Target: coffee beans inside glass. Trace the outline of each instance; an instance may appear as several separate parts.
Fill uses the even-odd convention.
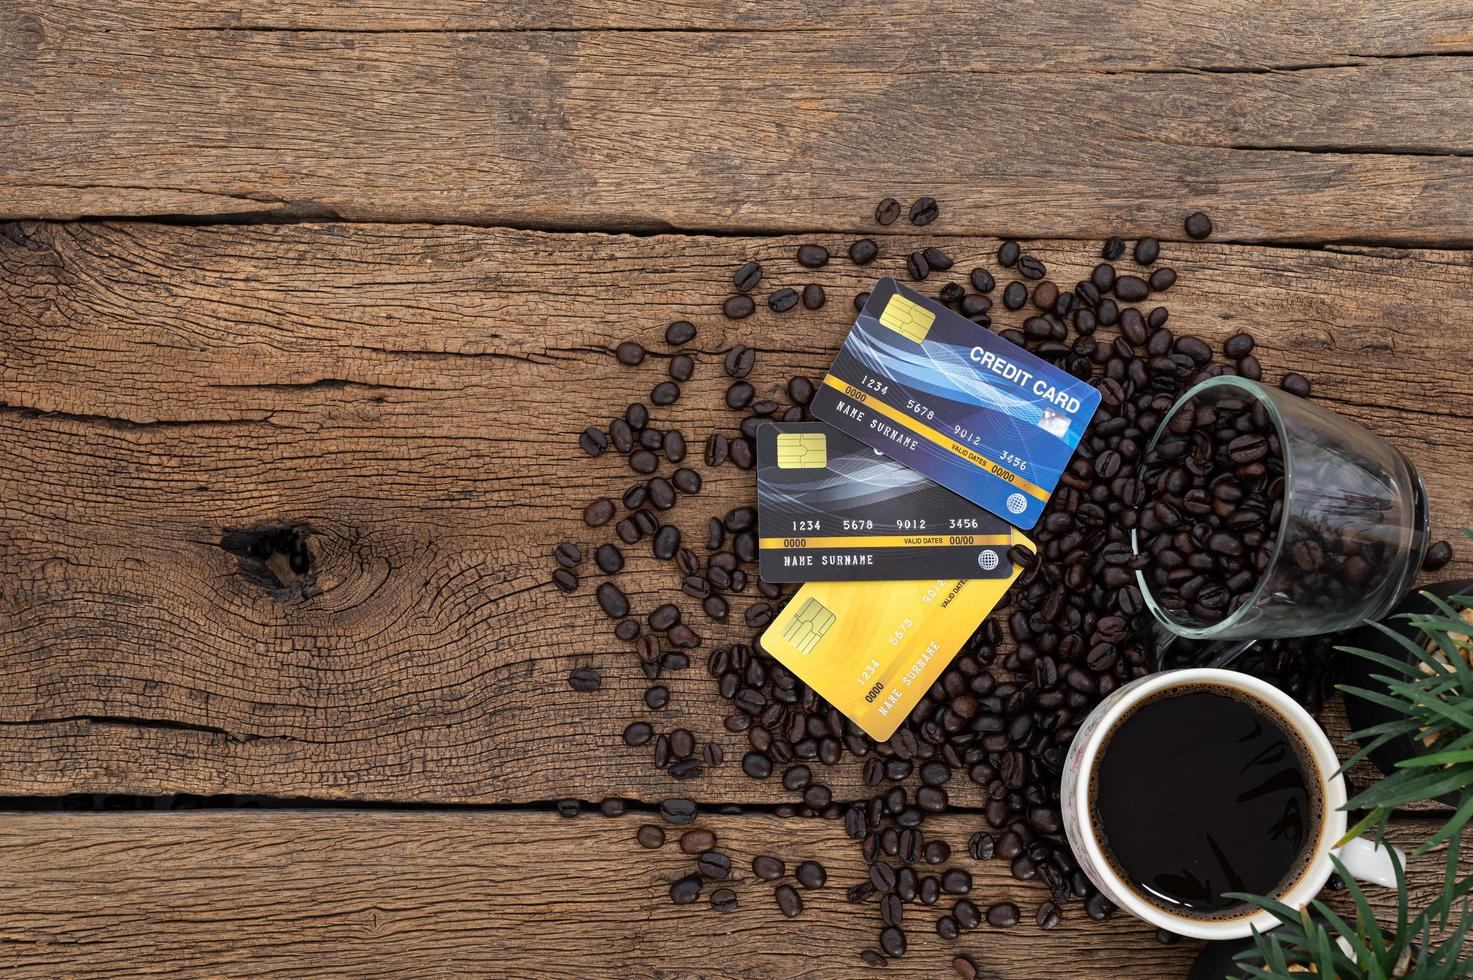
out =
[[[1147,448],[1139,475],[1146,493],[1133,534],[1138,580],[1149,610],[1168,634],[1194,640],[1247,640],[1329,633],[1387,615],[1411,585],[1427,548],[1429,520],[1425,488],[1413,464],[1384,440],[1334,412],[1288,393],[1230,375],[1204,381],[1186,392],[1166,415]]]

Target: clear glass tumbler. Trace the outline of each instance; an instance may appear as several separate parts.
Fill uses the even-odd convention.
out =
[[[1281,447],[1284,487],[1276,547],[1253,592],[1235,611],[1215,624],[1197,620],[1187,612],[1164,609],[1156,600],[1143,572],[1136,574],[1147,607],[1166,632],[1190,640],[1244,640],[1313,635],[1337,631],[1388,614],[1410,587],[1420,567],[1428,542],[1428,509],[1425,487],[1412,462],[1382,439],[1340,415],[1283,391],[1231,375],[1206,380],[1184,393],[1162,421],[1147,450],[1160,440],[1171,417],[1191,402],[1215,404],[1227,398],[1261,402],[1275,426]]]

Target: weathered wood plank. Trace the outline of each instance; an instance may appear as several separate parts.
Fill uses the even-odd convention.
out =
[[[782,230],[866,228],[877,196],[939,196],[950,230],[1060,237],[1102,236],[1124,219],[1149,232],[1179,237],[1181,214],[1202,206],[1230,240],[1472,242],[1473,145],[1473,17],[1439,0],[1339,9],[1307,1],[1283,7],[1104,3],[1058,11],[1028,3],[984,10],[968,5],[882,18],[868,0],[816,16],[805,6],[704,8],[570,5],[517,4],[502,14],[483,6],[356,5],[336,13],[184,3],[103,9],[27,1],[0,11],[0,53],[13,68],[0,81],[7,151],[0,165],[0,216],[309,214],[365,220],[433,220],[552,228]],[[647,31],[678,19],[699,31]],[[539,25],[620,29],[523,31]]]
[[[842,0],[825,4],[820,12],[800,0],[736,0],[727,4],[680,0],[531,0],[486,4],[473,0],[361,0],[350,5],[323,5],[304,0],[225,2],[218,0],[113,0],[102,10],[74,0],[49,4],[60,15],[124,28],[164,30],[509,31],[580,30],[801,31],[805,33],[871,32],[878,40],[899,29],[933,29],[938,51],[964,50],[987,44],[1030,66],[1038,59],[1020,60],[1031,44],[1057,60],[1081,66],[1118,65],[1160,68],[1264,68],[1325,60],[1467,53],[1473,34],[1458,6],[1434,0],[1351,0],[1332,9],[1302,0],[1268,8],[1243,0],[1211,4],[1129,3],[1095,0],[1062,11],[1049,5],[1019,4],[988,8],[984,17],[966,0],[931,0],[923,5],[896,7],[878,0]],[[1075,23],[1088,23],[1088,31],[1066,30]]]
[[[660,851],[642,850],[632,838],[643,817],[563,819],[547,813],[235,811],[126,814],[6,814],[0,825],[0,965],[8,976],[106,976],[143,971],[256,977],[313,973],[603,977],[853,977],[865,971],[857,951],[875,944],[880,925],[876,906],[849,906],[843,892],[864,875],[857,848],[833,823],[757,815],[700,817],[732,860],[739,909],[721,916],[705,903],[677,908],[668,901],[669,883],[694,869],[671,837]],[[972,862],[962,846],[976,818],[948,817],[927,821],[925,829],[952,842],[955,863],[973,872],[976,903],[1017,902],[1025,923],[1007,933],[986,928],[949,943],[934,934],[934,921],[953,901],[905,909],[910,953],[891,963],[887,975],[942,977],[957,951],[967,951],[987,970],[1003,977],[1182,977],[1200,946],[1192,941],[1162,947],[1148,927],[1122,916],[1096,924],[1072,904],[1060,928],[1045,935],[1032,921],[1045,889],[1012,880],[1003,861]],[[829,870],[826,888],[804,893],[805,912],[793,921],[779,916],[770,885],[751,874],[750,859],[759,852],[780,856],[791,871],[800,860],[817,859]],[[1414,902],[1425,903],[1439,887],[1439,854],[1413,863]],[[1415,843],[1424,825],[1397,825],[1396,840]],[[1395,896],[1373,889],[1378,909],[1391,909]]]
[[[643,709],[644,679],[593,603],[591,569],[579,594],[567,598],[546,583],[555,542],[606,540],[580,523],[582,504],[635,482],[616,455],[590,461],[576,450],[576,433],[645,395],[663,375],[663,352],[637,370],[618,367],[608,351],[627,335],[661,352],[664,325],[681,316],[699,324],[697,377],[655,423],[699,439],[738,420],[721,405],[720,353],[739,339],[762,351],[753,380],[766,392],[796,373],[819,376],[848,328],[850,297],[918,241],[887,239],[883,258],[862,273],[840,259],[814,274],[792,262],[796,239],[560,235],[454,228],[315,225],[194,229],[128,223],[11,225],[0,239],[0,563],[0,794],[227,792],[436,801],[513,801],[693,793],[705,799],[786,801],[788,794],[736,772],[742,741],[720,729],[721,704],[699,665],[668,680],[674,699],[656,722],[720,739],[732,762],[692,784],[675,784],[617,736]],[[1183,276],[1170,295],[1173,327],[1219,340],[1243,326],[1256,331],[1267,371],[1303,370],[1326,401],[1389,437],[1424,468],[1439,535],[1473,523],[1465,431],[1473,410],[1465,336],[1439,325],[1473,300],[1473,271],[1459,252],[1357,254],[1193,244],[1165,250]],[[294,521],[311,527],[319,596],[281,601],[217,546],[224,529]],[[764,259],[772,287],[818,280],[832,297],[824,311],[728,322],[714,314],[733,267],[749,255]],[[730,466],[707,471],[704,492],[670,512],[690,537],[703,541],[706,516],[752,500],[752,476]],[[677,585],[673,570],[634,547],[625,580],[637,613],[647,613]],[[1075,282],[1093,263],[1093,245],[1041,242],[1034,246],[1061,283]],[[936,239],[957,257],[956,279],[996,250],[992,239]],[[568,690],[567,671],[585,663],[602,668],[606,687],[597,697]],[[852,765],[833,776],[840,798],[860,792]],[[1412,407],[1408,378],[1442,395]],[[701,627],[714,641],[748,640],[747,631]],[[1473,573],[1467,548],[1444,575]]]

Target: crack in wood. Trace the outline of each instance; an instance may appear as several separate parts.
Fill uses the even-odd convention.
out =
[[[274,412],[265,412],[254,418],[210,419],[138,419],[91,413],[79,413],[60,410],[49,410],[0,402],[0,415],[8,415],[24,419],[53,419],[101,425],[124,430],[166,429],[205,426],[241,426],[271,423]]]
[[[114,725],[146,729],[176,730],[226,736],[232,741],[245,742],[264,740],[299,741],[292,735],[268,735],[234,732],[220,727],[167,719],[157,719],[118,715],[77,714],[72,715],[27,719],[0,719],[0,726],[13,727],[40,726],[80,723],[103,725]]]

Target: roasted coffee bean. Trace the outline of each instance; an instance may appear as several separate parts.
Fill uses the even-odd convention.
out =
[[[755,352],[743,344],[736,344],[725,355],[723,365],[726,375],[736,378],[745,378],[751,371],[755,363]]]
[[[623,734],[623,742],[631,747],[643,745],[649,742],[653,735],[651,726],[643,722],[635,722],[627,726]]]
[[[959,899],[953,907],[952,916],[962,928],[968,930],[976,928],[982,923],[982,913],[976,904],[967,899]]]
[[[1223,343],[1223,353],[1230,359],[1237,360],[1250,354],[1255,349],[1255,342],[1253,337],[1247,333],[1239,332]]]
[[[1110,917],[1115,910],[1114,904],[1106,897],[1102,893],[1094,892],[1085,899],[1084,906],[1086,912],[1093,920],[1100,921]]]
[[[668,823],[676,825],[684,825],[692,822],[698,814],[698,807],[693,801],[681,798],[671,798],[661,802],[659,806],[660,816]]]
[[[680,320],[671,323],[667,328],[665,335],[666,343],[677,348],[690,343],[696,337],[696,327],[688,321]]]
[[[1052,282],[1045,280],[1033,288],[1033,303],[1038,309],[1046,311],[1052,310],[1060,295],[1058,287]]]
[[[944,305],[954,306],[966,295],[964,287],[955,283],[945,283],[938,292],[938,298]]]
[[[1213,230],[1213,226],[1208,216],[1199,211],[1191,214],[1184,220],[1184,228],[1188,236],[1194,240],[1201,240],[1207,238]]]
[[[800,298],[798,292],[791,288],[782,288],[770,294],[767,300],[768,307],[774,312],[781,313],[786,312],[798,304]]]
[[[940,249],[933,246],[928,246],[921,251],[931,271],[946,271],[952,268],[954,263],[952,258]]]
[[[668,461],[674,464],[679,464],[686,456],[686,444],[684,436],[678,431],[673,430],[665,433],[663,444],[663,450]]]
[[[896,199],[888,197],[877,203],[874,215],[876,222],[883,226],[888,226],[898,219],[902,210]]]
[[[1016,310],[1021,308],[1027,300],[1028,292],[1023,283],[1014,281],[1005,288],[1003,295],[1003,305],[1010,310]]]
[[[773,613],[769,603],[760,602],[754,604],[747,609],[744,615],[744,620],[747,626],[756,629],[763,629],[772,621]]]
[[[801,886],[807,889],[815,889],[822,888],[826,883],[827,877],[825,868],[821,863],[809,860],[799,864],[795,872],[795,878]]]
[[[679,384],[669,381],[658,383],[650,392],[650,401],[654,404],[660,406],[667,406],[673,404],[680,396]]]
[[[728,458],[729,445],[726,437],[719,433],[714,433],[706,440],[704,459],[707,466],[714,467],[722,465]]]
[[[759,855],[753,858],[752,867],[753,873],[758,877],[768,881],[780,879],[785,872],[784,862],[777,858],[765,855]]]
[[[1036,921],[1040,929],[1051,930],[1057,927],[1062,921],[1062,911],[1059,905],[1050,900],[1041,904],[1036,914]]]
[[[722,309],[725,316],[730,319],[737,320],[747,318],[755,312],[755,303],[752,298],[744,293],[740,293],[729,297],[724,301]]]
[[[608,581],[599,585],[596,591],[596,599],[606,615],[614,619],[621,619],[628,615],[629,605],[627,598],[617,586]]]
[[[679,848],[684,854],[697,855],[713,850],[717,844],[716,835],[712,831],[705,829],[695,829],[683,833],[679,841]]]
[[[1284,376],[1279,386],[1285,391],[1302,398],[1307,398],[1310,393],[1310,383],[1302,376],[1296,373],[1289,373]]]
[[[781,884],[775,887],[774,893],[777,905],[782,914],[788,918],[794,918],[801,914],[803,907],[802,899],[797,890],[787,884]]]
[[[1453,556],[1452,548],[1449,542],[1445,540],[1440,540],[1429,546],[1426,551],[1421,566],[1424,571],[1432,572],[1440,570],[1450,562]]]
[[[580,448],[589,456],[596,458],[606,451],[608,444],[608,439],[601,429],[595,426],[589,426],[580,434],[579,441]]]
[[[615,508],[613,501],[607,498],[599,498],[586,506],[583,513],[583,518],[586,525],[590,527],[598,527],[604,525],[614,516]]]
[[[968,843],[968,854],[975,860],[990,860],[993,856],[995,849],[995,844],[992,835],[986,832],[978,832],[973,834]]]
[[[719,913],[727,913],[735,910],[738,905],[738,900],[735,892],[729,888],[719,888],[712,893],[709,900],[712,908]]]
[[[644,703],[652,710],[660,710],[667,706],[669,699],[669,689],[661,685],[656,685],[647,689],[644,696]]]
[[[956,919],[951,915],[943,915],[937,919],[935,927],[936,931],[943,939],[953,940],[959,937],[960,931],[960,926]]]
[[[729,448],[730,457],[734,465],[741,469],[751,469],[755,458],[753,446],[750,440],[743,438],[731,442]]]
[[[826,265],[829,259],[829,252],[825,247],[814,244],[804,244],[797,249],[796,258],[799,264],[805,268],[816,269],[821,268]]]
[[[679,608],[673,604],[667,603],[656,608],[648,617],[648,622],[651,629],[658,632],[663,632],[668,630],[680,621],[681,615]]]
[[[633,641],[639,634],[639,624],[633,620],[623,620],[616,626],[615,633],[616,637],[621,640],[626,642]]]
[[[995,280],[992,274],[986,269],[979,267],[971,270],[969,280],[973,289],[980,293],[990,293],[995,287]]]
[[[583,692],[597,691],[601,685],[601,676],[598,670],[591,668],[575,668],[569,673],[568,681],[569,687],[576,691]]]
[[[652,545],[652,552],[655,557],[664,560],[669,560],[674,557],[680,546],[680,532],[674,525],[662,525],[655,534]]]
[[[574,568],[582,561],[582,551],[577,545],[570,542],[563,542],[558,545],[554,551],[554,556],[560,565],[566,568]]]
[[[1113,261],[1119,258],[1124,254],[1125,248],[1125,242],[1118,236],[1111,236],[1103,245],[1101,251],[1101,257],[1109,261]]]
[[[954,972],[965,980],[979,980],[980,975],[980,969],[975,961],[968,954],[959,954],[953,958],[951,965]]]
[[[966,295],[960,300],[960,311],[963,315],[973,318],[986,314],[990,309],[992,305],[991,299],[984,295],[974,293]]]
[[[1143,300],[1149,295],[1150,290],[1146,282],[1137,276],[1129,275],[1117,276],[1114,283],[1113,290],[1120,301],[1133,303]]]
[[[762,281],[763,271],[761,264],[755,260],[749,260],[740,267],[733,276],[733,284],[740,292],[747,292],[753,289]]]
[[[553,571],[551,578],[554,584],[564,592],[570,593],[576,590],[579,582],[578,576],[571,569],[561,567]]]
[[[748,406],[752,401],[755,391],[752,385],[744,381],[737,381],[728,388],[725,397],[725,401],[728,407],[734,410],[739,410]]]
[[[616,359],[622,364],[629,366],[637,366],[642,363],[646,353],[642,345],[634,341],[624,341],[617,345],[615,352]]]
[[[989,925],[998,928],[1008,928],[1018,924],[1020,913],[1018,907],[1009,901],[989,907],[985,918]]]
[[[909,213],[909,220],[913,225],[922,226],[929,225],[939,216],[939,209],[934,197],[924,196],[915,201],[911,206]]]
[[[772,773],[772,762],[766,755],[753,751],[745,754],[742,763],[743,772],[750,777],[756,779],[767,779]]]
[[[1159,256],[1159,243],[1156,238],[1145,237],[1138,240],[1133,251],[1133,256],[1137,264],[1144,266],[1152,265]]]
[[[658,825],[644,824],[638,828],[636,838],[640,846],[650,849],[660,848],[665,842],[665,833]]]
[[[1018,272],[1027,279],[1034,280],[1043,279],[1047,273],[1047,269],[1044,263],[1032,256],[1026,255],[1019,258],[1017,265]]]
[[[891,957],[898,957],[904,955],[908,946],[905,934],[899,927],[889,926],[882,929],[879,938],[879,944],[884,953]]]
[[[907,257],[906,263],[907,273],[913,281],[923,281],[927,279],[930,273],[931,269],[922,251],[913,251]]]
[[[1261,380],[1262,376],[1261,365],[1255,356],[1249,354],[1239,359],[1236,365],[1236,371],[1239,376],[1254,381]]]
[[[675,489],[671,482],[661,477],[657,477],[650,481],[647,488],[647,498],[650,504],[658,510],[667,510],[674,506],[676,497]]]
[[[1152,272],[1149,278],[1148,283],[1152,292],[1163,292],[1171,288],[1177,278],[1175,270],[1169,267],[1162,267]]]
[[[970,891],[972,884],[972,877],[966,870],[958,868],[952,868],[944,872],[941,877],[941,886],[943,891],[950,894],[965,894]]]
[[[670,377],[677,382],[686,382],[692,377],[694,368],[694,361],[689,355],[679,354],[671,359],[668,370]]]
[[[698,856],[697,866],[701,874],[709,878],[722,879],[729,877],[731,870],[731,859],[726,855],[711,850]]]
[[[1006,268],[1013,267],[1019,260],[1021,253],[1020,247],[1016,241],[1008,240],[1000,244],[996,257],[998,264]]]
[[[699,492],[702,486],[701,476],[694,470],[687,468],[679,468],[672,475],[671,480],[675,488],[684,494],[695,494]]]
[[[848,253],[850,259],[855,265],[864,266],[869,264],[878,256],[878,247],[874,240],[867,238],[856,241],[849,246]]]
[[[672,902],[679,905],[692,904],[698,900],[703,886],[703,882],[699,875],[692,874],[683,877],[675,881],[670,888],[670,897]]]
[[[801,292],[802,305],[809,310],[817,310],[823,307],[826,301],[826,293],[820,285],[810,283],[804,286]]]
[[[635,444],[635,433],[626,419],[614,419],[609,425],[609,437],[616,450],[622,454],[628,454],[633,448]]]

